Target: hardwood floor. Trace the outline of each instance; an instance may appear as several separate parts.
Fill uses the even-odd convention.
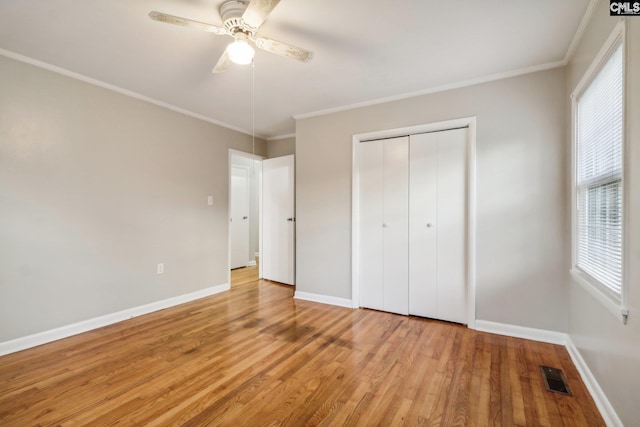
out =
[[[600,426],[605,425],[564,347],[472,331],[464,327],[436,321],[365,310],[354,310],[292,299],[292,287],[254,280],[249,269],[236,270],[230,291],[0,358],[0,426],[64,425],[181,425],[194,426],[327,425],[405,425]],[[541,364],[562,368],[574,395],[570,397],[546,391],[538,368]]]

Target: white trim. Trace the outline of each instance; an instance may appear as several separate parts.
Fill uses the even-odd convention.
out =
[[[467,223],[468,227],[467,240],[467,281],[468,285],[467,292],[467,326],[472,329],[476,329],[476,232],[476,202],[477,181],[476,170],[476,117],[471,117],[468,126],[467,174],[468,174],[468,213]]]
[[[296,134],[295,133],[291,133],[289,134],[274,136],[266,138],[267,141],[272,141],[286,139],[291,138],[295,138]]]
[[[598,0],[590,0],[585,12],[562,60],[547,63],[489,75],[454,83],[447,84],[430,88],[387,97],[379,98],[361,102],[293,115],[294,120],[310,118],[365,107],[372,106],[389,102],[451,90],[499,80],[556,68],[566,66],[572,58],[578,45],[582,38],[585,30],[598,4]]]
[[[565,54],[563,61],[564,65],[567,65],[571,59],[572,59],[576,49],[584,34],[584,32],[595,10],[599,0],[590,0],[588,5],[571,42]]]
[[[352,308],[352,302],[348,299],[330,296],[305,292],[295,291],[294,294],[294,299],[304,300],[319,303],[337,306],[349,308]]]
[[[476,330],[506,336],[526,339],[548,343],[562,345],[566,345],[567,339],[567,335],[561,332],[539,329],[501,323],[478,319],[476,322]]]
[[[565,345],[570,356],[584,383],[592,397],[597,407],[607,426],[612,427],[623,427],[623,424],[613,407],[607,398],[604,392],[583,358],[580,352],[574,344],[570,336],[567,336]]]
[[[360,299],[359,295],[360,269],[359,263],[360,255],[360,232],[360,221],[359,186],[359,157],[360,159],[359,150],[360,139],[355,134],[352,138],[352,200],[351,205],[352,217],[351,226],[352,236],[351,240],[352,244],[352,249],[351,262],[352,266],[351,270],[352,306],[355,309],[360,307],[359,303]]]
[[[240,157],[242,157],[254,160],[264,160],[265,158],[264,156],[250,153],[235,149],[230,148],[229,151],[230,155],[234,155]]]
[[[477,78],[397,95],[370,100],[311,112],[296,114],[292,116],[295,120],[309,118],[364,107],[430,94],[456,89],[551,69],[566,66],[573,56],[599,0],[590,0],[586,10],[565,54],[563,60],[518,69]],[[252,136],[252,132],[209,117],[130,91],[51,64],[4,49],[0,49],[0,55],[22,62],[113,91],[198,119],[232,130]],[[260,138],[270,141],[291,138],[297,135],[293,133],[268,137],[261,135],[254,135]]]
[[[575,99],[593,79],[595,77],[594,73],[603,66],[606,59],[608,59],[609,54],[616,43],[620,40],[623,47],[623,74],[624,72],[624,63],[626,63],[625,37],[626,29],[625,20],[620,20],[613,29],[598,53],[593,60],[574,89],[571,94],[571,98]],[[624,86],[626,89],[626,80]]]
[[[626,70],[627,63],[626,24],[625,20],[621,19],[612,30],[607,39],[570,95],[571,101],[571,237],[571,277],[608,310],[625,324],[628,314],[628,286],[627,282],[628,274],[628,252],[629,192],[629,171],[628,165],[629,142],[627,137],[630,121],[627,114],[629,98],[626,94],[627,89]],[[615,301],[602,289],[603,285],[584,274],[577,267],[577,208],[576,204],[577,196],[576,173],[576,106],[577,99],[592,81],[596,73],[603,65],[619,41],[623,50],[623,87],[625,91],[623,109],[623,150],[622,180],[623,192],[622,197],[623,215],[622,234],[623,238],[622,257],[622,292],[619,301]]]
[[[369,140],[384,139],[415,134],[431,132],[465,127],[473,125],[475,127],[476,117],[466,117],[468,118],[463,118],[424,124],[398,128],[362,133],[353,135],[352,141],[364,142]]]
[[[622,195],[622,214],[623,218],[622,231],[623,240],[622,243],[622,284],[621,303],[620,308],[622,316],[622,321],[626,325],[629,314],[629,291],[628,278],[630,277],[629,270],[629,243],[630,239],[629,228],[631,210],[630,205],[631,196],[630,191],[631,176],[630,167],[630,138],[629,138],[632,120],[629,115],[631,102],[632,102],[629,89],[630,85],[628,79],[630,75],[628,72],[629,62],[627,59],[629,56],[629,47],[626,41],[626,22],[625,18],[621,18],[621,22],[617,25],[621,26],[622,50],[622,75],[624,95],[623,110],[623,117],[624,125],[622,131],[622,157],[622,178],[623,182]]]
[[[295,120],[311,118],[359,108],[367,107],[385,103],[451,90],[504,79],[557,68],[566,65],[563,60],[519,69],[477,78],[430,88],[387,97],[380,98],[347,105],[293,115]]]
[[[573,363],[580,375],[583,382],[587,388],[607,426],[612,427],[624,427],[615,410],[609,401],[601,387],[569,335],[561,332],[537,329],[482,320],[476,320],[477,331],[543,342],[565,346],[570,356]]]
[[[256,266],[256,261],[254,260],[250,260],[252,261],[248,261],[247,266]]]
[[[223,284],[203,289],[189,293],[112,313],[105,315],[49,330],[3,342],[0,343],[0,356],[37,346],[85,332],[143,315],[182,304],[229,290],[230,288],[229,283]]]
[[[157,100],[127,89],[122,88],[63,68],[10,51],[0,48],[0,55],[50,71],[67,77],[81,81],[137,99],[181,114],[207,122],[238,132],[252,136],[252,132],[230,124],[167,103]],[[255,135],[256,137],[264,139],[266,138],[260,135]]]
[[[352,136],[352,274],[351,282],[352,292],[352,308],[359,308],[359,284],[360,280],[359,261],[360,252],[359,239],[359,144],[364,141],[375,139],[382,139],[421,133],[468,127],[467,158],[467,267],[467,326],[472,329],[476,328],[476,210],[476,116],[393,129],[357,134]]]
[[[572,278],[577,283],[586,291],[603,305],[612,314],[617,317],[621,317],[623,308],[621,307],[621,303],[615,301],[604,292],[603,285],[588,276],[580,270],[576,268],[571,268],[570,273]]]

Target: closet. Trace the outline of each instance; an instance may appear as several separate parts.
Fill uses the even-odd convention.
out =
[[[402,314],[409,314],[467,324],[466,244],[467,158],[467,128],[462,128],[359,143],[359,178],[358,182],[359,204],[359,268],[360,306]]]

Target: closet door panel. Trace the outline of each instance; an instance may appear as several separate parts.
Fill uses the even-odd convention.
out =
[[[463,323],[467,323],[466,249],[467,151],[467,129],[460,129],[361,143],[359,150],[360,306],[402,314],[411,314]]]
[[[467,195],[466,156],[467,130],[463,128],[439,133],[438,150],[438,189],[437,204],[438,208],[437,271],[438,293],[438,318],[445,320],[467,324],[466,313],[466,202]]]
[[[384,221],[383,172],[383,140],[360,143],[359,149],[360,153],[359,158],[360,226],[359,246],[360,254],[359,268],[360,272],[360,305],[363,307],[384,310],[383,289],[383,230],[382,225]]]
[[[415,315],[426,317],[437,318],[437,233],[436,229],[438,222],[436,201],[437,197],[438,162],[438,133],[410,135],[409,214],[409,313]]]
[[[385,140],[383,146],[384,178],[383,189],[384,205],[383,281],[384,287],[384,310],[401,314],[408,314],[408,201],[408,137],[403,137]]]

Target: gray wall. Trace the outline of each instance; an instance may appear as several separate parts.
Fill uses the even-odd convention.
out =
[[[403,127],[477,115],[477,319],[558,331],[567,330],[566,211],[567,207],[565,131],[566,121],[565,70],[560,68],[479,85],[301,120],[296,122],[297,192],[297,291],[351,299],[351,220],[352,134]]]
[[[627,21],[627,84],[628,156],[627,160],[629,179],[625,184],[629,195],[626,221],[628,225],[627,242],[627,284],[629,288],[629,303],[630,317],[626,326],[578,284],[571,282],[569,294],[570,310],[569,331],[571,338],[624,424],[628,426],[638,425],[640,418],[640,407],[637,402],[640,391],[640,221],[640,131],[640,22],[640,18],[630,17]],[[609,1],[600,1],[572,62],[568,66],[567,96],[573,91],[585,71],[607,39],[619,18],[608,16]]]
[[[267,141],[267,158],[272,158],[295,154],[295,137],[293,137],[280,139]]]
[[[228,282],[228,148],[251,151],[251,137],[138,100],[0,56],[0,342],[210,287]],[[165,275],[155,275],[156,265],[165,262]],[[266,154],[265,141],[259,141],[260,154]],[[214,206],[207,206],[207,195],[213,195]]]

